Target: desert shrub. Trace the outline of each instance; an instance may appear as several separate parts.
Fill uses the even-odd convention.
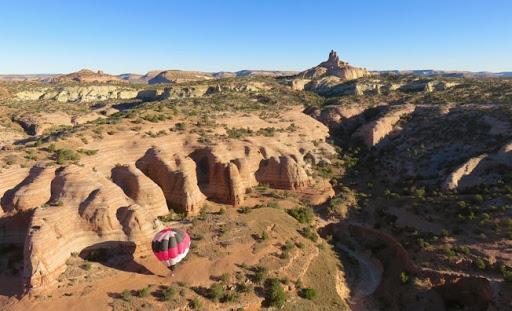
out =
[[[452,257],[456,255],[456,254],[452,247],[448,246],[444,246],[443,249],[443,253],[448,257]]]
[[[302,242],[297,242],[296,245],[299,249],[303,249],[305,246],[306,245]]]
[[[227,283],[230,279],[230,274],[226,273],[225,273],[221,275],[220,279],[223,283]]]
[[[295,247],[295,246],[291,241],[287,240],[285,243],[285,245],[281,248],[285,251],[289,251]]]
[[[205,207],[202,207],[200,211],[200,215],[204,217],[208,212],[209,211],[209,207],[207,206],[203,206]]]
[[[227,211],[223,208],[222,207],[219,211],[219,215],[224,215],[226,212]]]
[[[183,131],[186,130],[187,126],[186,123],[182,122],[177,123],[175,125],[175,129],[179,131]]]
[[[268,240],[269,238],[269,236],[267,232],[265,231],[263,231],[261,235],[261,240]]]
[[[192,303],[192,308],[194,309],[198,309],[202,307],[202,304],[199,298],[200,297],[195,297]]]
[[[318,239],[318,235],[308,227],[304,227],[302,231],[300,232],[305,238],[309,239],[314,242],[316,242]]]
[[[126,289],[122,292],[121,296],[122,300],[127,301],[127,302],[131,301],[132,296],[131,295],[130,291],[127,289]]]
[[[235,302],[239,300],[240,294],[237,292],[231,291],[224,294],[223,302]]]
[[[304,298],[308,299],[309,300],[313,300],[317,297],[317,293],[315,289],[307,287],[309,288],[303,288],[303,294]]]
[[[482,259],[479,258],[474,261],[475,266],[476,266],[478,269],[483,270],[486,268],[486,264],[485,263]]]
[[[480,204],[483,203],[483,199],[482,195],[477,194],[477,196],[476,194],[473,198],[475,202]]]
[[[49,145],[47,149],[49,152],[55,152],[56,150],[56,148],[55,143],[54,145],[53,143]]]
[[[66,160],[75,161],[75,162],[80,160],[80,159],[79,155],[74,153],[72,150],[66,149],[62,149],[58,151],[57,156],[57,163],[60,164],[64,164],[64,163]]]
[[[279,203],[274,201],[270,202],[266,205],[270,208],[279,209],[280,207]]]
[[[219,283],[216,283],[212,284],[208,291],[207,295],[208,297],[209,298],[215,302],[219,302],[224,296],[224,291],[222,285]]]
[[[251,212],[251,208],[247,206],[242,206],[238,211],[240,212],[238,213],[247,214]]]
[[[256,269],[255,280],[256,282],[261,284],[266,278],[268,274],[269,269],[265,266],[258,266]]]
[[[264,289],[265,293],[265,301],[268,306],[272,307],[281,308],[284,304],[285,298],[285,294],[283,288],[280,283],[278,279],[274,278],[271,278],[266,280]]]
[[[303,224],[309,223],[312,221],[314,214],[311,208],[307,207],[296,207],[292,209],[287,212],[298,221]]]
[[[512,282],[512,271],[504,271],[503,274],[504,280],[507,282]]]
[[[138,291],[138,297],[142,298],[144,297],[148,297],[150,294],[149,288],[145,287],[147,288],[144,288]]]
[[[409,275],[408,277],[407,273],[402,271],[399,276],[399,279],[402,284],[406,284],[409,280]]]
[[[161,295],[162,299],[166,301],[170,301],[174,298],[175,294],[175,288],[170,286],[161,290]]]
[[[91,270],[92,266],[93,265],[89,262],[86,262],[83,267],[84,269],[84,270],[88,271]]]

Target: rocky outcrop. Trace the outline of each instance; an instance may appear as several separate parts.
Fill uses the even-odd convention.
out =
[[[117,166],[112,169],[112,181],[116,184],[123,190],[126,195],[132,199],[145,210],[149,211],[153,216],[162,216],[168,214],[169,212],[162,189],[133,165],[125,165],[121,166]]]
[[[98,82],[103,83],[118,82],[125,83],[126,81],[122,79],[115,76],[105,74],[103,71],[94,72],[88,69],[84,69],[77,72],[50,78],[49,81],[51,83],[74,82],[85,83]]]
[[[289,189],[293,190],[300,189],[310,186],[314,183],[312,178],[308,176],[303,167],[297,160],[289,156],[273,156],[266,160],[262,161],[259,169],[256,173],[257,180],[262,183],[268,183],[272,188],[285,189]]]
[[[370,148],[376,145],[389,134],[394,130],[394,126],[402,116],[413,112],[415,108],[413,105],[405,105],[400,107],[392,108],[382,116],[375,120],[361,126],[352,136],[354,138],[361,138],[368,148]]]
[[[72,121],[72,117],[66,113],[58,111],[54,112],[48,113],[47,112],[33,113],[25,113],[14,117],[14,121],[21,125],[27,134],[32,135],[41,135],[45,130],[50,128],[54,126],[71,126],[75,124]]]
[[[35,166],[30,171],[28,176],[19,184],[14,188],[8,191],[4,196],[2,200],[2,205],[7,212],[18,211],[24,211],[36,208],[45,204],[50,200],[51,192],[50,186],[52,181],[55,176],[55,169],[51,167],[47,167],[47,168]]]
[[[460,180],[465,176],[470,175],[474,169],[478,166],[481,161],[488,156],[484,154],[477,157],[472,158],[467,161],[463,164],[456,168],[448,177],[442,187],[443,190],[451,190],[457,188]]]
[[[92,249],[101,247],[110,248],[114,246],[133,245],[133,251],[142,250],[147,250],[147,240],[151,238],[158,226],[153,223],[151,215],[142,211],[142,209],[123,193],[121,189],[106,179],[86,169],[75,166],[69,166],[57,172],[57,176],[51,184],[51,201],[60,203],[55,206],[36,209],[32,217],[29,232],[25,242],[24,251],[24,278],[31,290],[44,290],[55,284],[58,277],[66,268],[66,261],[72,252],[80,252],[86,248]]]
[[[323,62],[317,66],[307,70],[298,74],[298,76],[302,78],[317,79],[326,76],[335,76],[340,78],[343,80],[349,80],[356,79],[362,77],[371,75],[369,71],[365,69],[358,68],[351,66],[346,62],[340,61],[338,56],[335,51],[330,51],[329,57],[327,61]]]
[[[161,187],[169,207],[180,213],[185,213],[189,215],[197,215],[199,211],[206,199],[205,195],[199,190],[196,174],[196,164],[191,158],[177,154],[169,154],[161,149],[150,148],[143,157],[136,162],[136,167],[157,184]]]
[[[335,127],[340,125],[346,122],[351,118],[362,114],[368,108],[361,105],[349,105],[345,106],[337,105],[333,105],[329,106],[326,106],[320,109],[316,109],[311,112],[310,115],[317,120],[330,127]]]

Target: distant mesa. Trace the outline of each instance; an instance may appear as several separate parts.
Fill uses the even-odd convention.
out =
[[[79,83],[88,82],[99,82],[104,83],[115,82],[119,82],[126,83],[127,81],[115,76],[106,74],[100,70],[96,72],[86,69],[82,69],[82,70],[72,73],[51,78],[49,81],[50,83],[71,82],[81,82]]]
[[[192,71],[170,70],[166,70],[168,71],[163,71],[148,81],[149,84],[170,83],[182,83],[187,82],[207,80],[214,79],[213,75],[210,73],[196,72]]]
[[[368,70],[351,66],[348,62],[340,61],[339,57],[335,51],[331,50],[329,57],[327,61],[323,62],[317,66],[309,69],[298,74],[300,78],[316,79],[328,76],[335,76],[343,80],[351,80],[366,76],[370,76],[371,74]]]

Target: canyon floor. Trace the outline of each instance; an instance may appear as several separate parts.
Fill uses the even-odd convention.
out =
[[[292,77],[253,77],[212,79],[173,84],[43,82],[0,82],[0,309],[13,310],[155,309],[254,310],[282,305],[285,310],[507,310],[512,308],[512,174],[512,82],[506,79],[428,78],[409,75],[365,75],[349,81],[332,76],[316,76],[325,71],[317,65],[311,73]],[[190,233],[192,244],[190,254],[180,263],[174,278],[151,252],[151,237],[164,227],[179,227]],[[273,278],[278,282],[277,296],[269,294]]]

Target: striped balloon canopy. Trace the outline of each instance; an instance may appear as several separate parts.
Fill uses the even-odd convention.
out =
[[[191,240],[189,234],[183,230],[175,228],[167,228],[156,234],[152,242],[152,249],[156,257],[166,266],[170,268],[180,262],[187,254],[191,244]]]

